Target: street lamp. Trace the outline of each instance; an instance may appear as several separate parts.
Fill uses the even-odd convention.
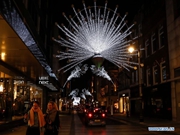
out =
[[[138,78],[139,84],[138,82],[139,87],[139,91],[140,103],[140,111],[139,122],[143,122],[144,120],[143,114],[143,110],[144,106],[142,96],[143,96],[142,89],[142,72],[140,71],[143,71],[139,68],[141,68],[145,65],[144,64],[140,62],[140,50],[144,50],[142,49],[138,49],[137,51],[138,61]],[[134,52],[134,48],[133,47],[129,47],[128,50],[131,54],[132,53]],[[134,68],[136,71],[137,67]]]

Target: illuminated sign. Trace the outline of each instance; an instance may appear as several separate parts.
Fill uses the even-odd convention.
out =
[[[42,85],[46,84],[49,84],[49,77],[39,77],[39,84],[44,84]]]

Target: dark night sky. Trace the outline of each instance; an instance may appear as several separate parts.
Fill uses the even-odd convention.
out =
[[[117,13],[121,13],[120,14],[122,18],[127,11],[128,13],[128,17],[125,19],[129,21],[128,22],[132,21],[132,20],[134,16],[138,11],[143,2],[143,0],[109,0],[108,3],[107,7],[114,10],[117,4],[119,7]],[[82,0],[57,0],[57,4],[56,2],[55,5],[57,10],[56,13],[56,17],[55,21],[57,21],[59,23],[67,23],[65,19],[62,15],[62,12],[65,12],[67,16],[72,15],[73,17],[74,13],[71,7],[72,3],[74,5],[76,10],[79,9],[83,9],[83,7]],[[86,7],[89,6],[93,6],[94,4],[94,0],[85,0]],[[96,5],[99,6],[104,6],[105,4],[105,0],[97,0]]]

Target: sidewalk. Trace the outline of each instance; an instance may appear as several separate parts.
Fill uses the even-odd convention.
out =
[[[0,132],[2,132],[13,128],[16,127],[23,125],[25,125],[24,120],[23,122],[23,118],[19,118],[15,119],[12,119],[12,121],[4,122],[0,124]]]
[[[176,132],[180,132],[180,122],[177,122],[164,119],[152,118],[144,117],[144,122],[139,122],[139,118],[138,116],[134,116],[126,117],[126,115],[125,114],[115,113],[112,115],[108,114],[108,117],[113,119],[120,120],[121,120],[132,123],[133,124],[137,124],[148,127],[174,127],[176,131]]]

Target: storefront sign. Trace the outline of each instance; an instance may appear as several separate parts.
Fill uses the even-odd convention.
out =
[[[49,84],[49,78],[47,77],[39,77],[39,84]]]
[[[14,84],[24,84],[24,80],[14,80]]]

